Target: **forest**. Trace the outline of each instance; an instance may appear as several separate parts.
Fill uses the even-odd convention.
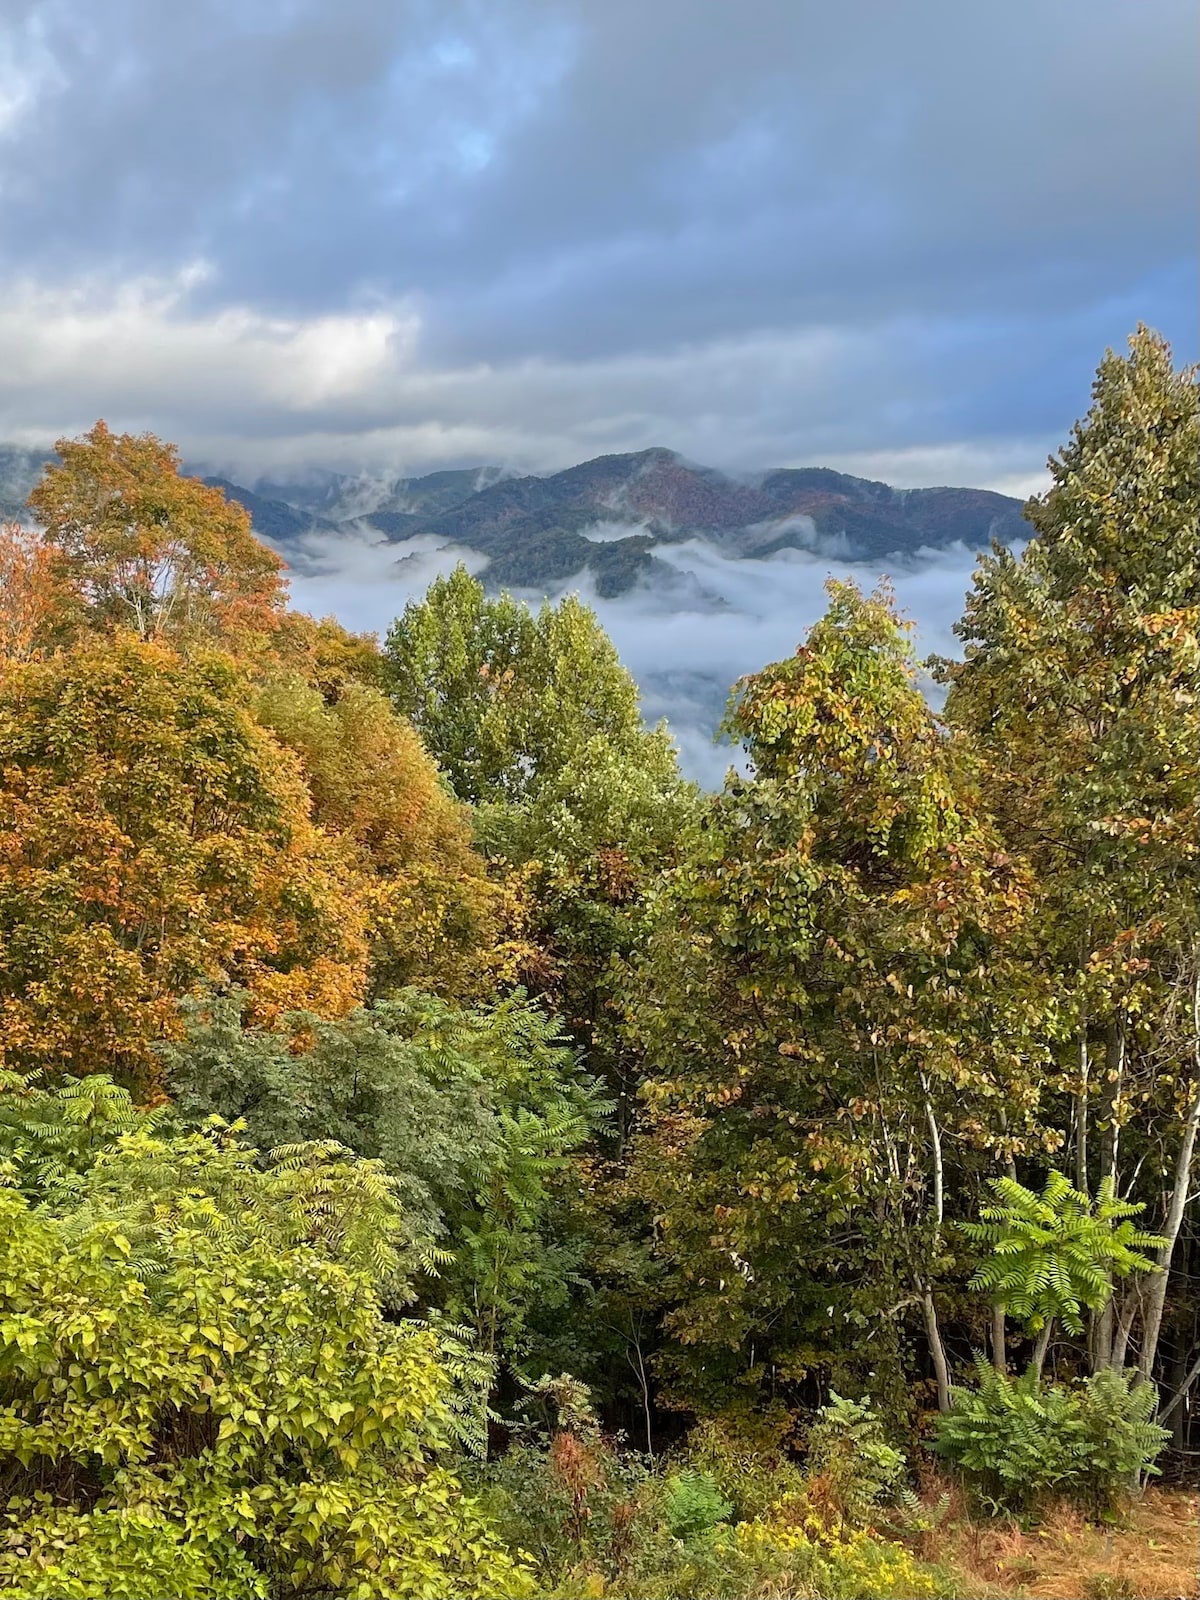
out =
[[[731,771],[719,794],[684,781],[667,727],[646,727],[634,683],[590,609],[573,596],[534,609],[456,569],[405,608],[383,641],[289,609],[283,565],[221,489],[184,475],[172,445],[105,426],[64,441],[0,546],[0,1590],[31,1597],[578,1597],[867,1600],[1006,1595],[1173,1596],[1194,1592],[1200,1360],[1200,920],[1197,913],[1198,387],[1159,335],[1143,327],[1098,366],[1090,408],[1050,463],[1051,487],[1026,505],[1027,543],[982,555],[958,630],[961,658],[921,661],[889,591],[830,580],[827,609],[790,655],[734,684],[725,721]]]

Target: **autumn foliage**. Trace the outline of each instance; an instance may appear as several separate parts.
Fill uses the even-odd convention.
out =
[[[0,1001],[6,1064],[21,1070],[109,1071],[145,1083],[153,1040],[172,1031],[179,997],[203,982],[244,984],[269,1015],[300,1004],[335,1014],[360,999],[365,981],[365,915],[355,900],[341,844],[314,825],[299,763],[249,715],[234,667],[219,657],[182,658],[167,646],[123,634],[9,667],[0,686]]]
[[[62,555],[46,541],[40,531],[12,523],[0,525],[0,661],[23,661],[52,640],[57,629],[61,629],[70,615],[70,592],[64,580]]]
[[[51,466],[30,497],[29,506],[45,530],[45,542],[63,555],[66,575],[93,625],[127,628],[143,638],[189,642],[205,638],[229,641],[272,632],[278,624],[284,601],[281,559],[254,537],[247,512],[220,491],[181,473],[178,451],[152,436],[114,435],[101,420],[83,439],[57,441],[59,463]]]
[[[373,641],[286,611],[280,559],[253,536],[245,510],[179,469],[178,452],[151,436],[116,435],[100,422],[83,439],[59,441],[59,457],[29,499],[42,531],[13,526],[0,533],[0,1055],[12,1069],[78,1073],[103,1070],[148,1092],[155,1081],[155,1044],[178,1031],[180,999],[204,987],[245,989],[257,1020],[274,1022],[295,1009],[331,1018],[395,984],[418,981],[433,991],[475,993],[494,964],[497,892],[473,850],[466,811],[448,793],[418,738],[375,686],[380,656]]]

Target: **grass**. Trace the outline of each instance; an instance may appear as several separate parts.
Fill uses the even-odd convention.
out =
[[[1195,1494],[1179,1489],[1150,1488],[1112,1525],[1092,1523],[1070,1507],[1057,1508],[1035,1527],[1022,1527],[1013,1521],[970,1516],[960,1494],[952,1490],[948,1513],[936,1529],[912,1542],[918,1555],[951,1566],[962,1582],[962,1600],[1197,1600],[1200,1590],[1200,1502]]]

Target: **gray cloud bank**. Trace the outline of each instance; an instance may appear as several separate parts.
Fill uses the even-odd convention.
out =
[[[0,436],[37,443],[95,420],[154,430],[236,475],[311,462],[410,472],[483,460],[546,471],[603,452],[664,444],[723,468],[822,463],[901,484],[955,481],[1020,491],[1071,422],[1099,353],[1141,318],[1159,324],[1186,357],[1194,351],[1195,9],[1190,0],[1012,0],[1004,6],[864,0],[838,7],[811,0],[604,0],[237,0],[5,1],[0,9]]]

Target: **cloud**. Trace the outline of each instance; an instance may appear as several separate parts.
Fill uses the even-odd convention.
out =
[[[735,470],[816,462],[907,486],[947,481],[1010,490],[1034,485],[1053,436],[954,438],[941,401],[913,385],[903,428],[889,421],[894,391],[878,383],[882,346],[897,370],[914,360],[931,333],[919,323],[792,330],[645,352],[621,352],[583,362],[541,358],[437,368],[427,358],[424,318],[412,303],[380,303],[340,313],[282,316],[241,305],[210,307],[203,300],[213,269],[196,261],[168,277],[112,282],[96,277],[61,288],[18,279],[0,302],[0,437],[36,445],[85,428],[100,414],[113,426],[153,430],[180,443],[189,459],[245,475],[315,466],[409,474],[445,465],[500,463],[525,471],[556,469],[601,453],[668,442],[691,458]],[[891,448],[871,447],[891,435]]]
[[[735,16],[720,0],[439,0],[200,0],[183,7],[152,0],[8,0],[0,56],[0,294],[0,430],[38,440],[105,418],[177,438],[189,456],[240,469],[307,463],[406,470],[489,461],[551,469],[599,452],[661,443],[731,468],[827,462],[910,482],[1027,483],[1078,412],[1098,355],[1144,317],[1194,353],[1194,8],[1185,0],[1014,0],[1002,7],[867,0],[841,9],[806,0],[745,0]]]

